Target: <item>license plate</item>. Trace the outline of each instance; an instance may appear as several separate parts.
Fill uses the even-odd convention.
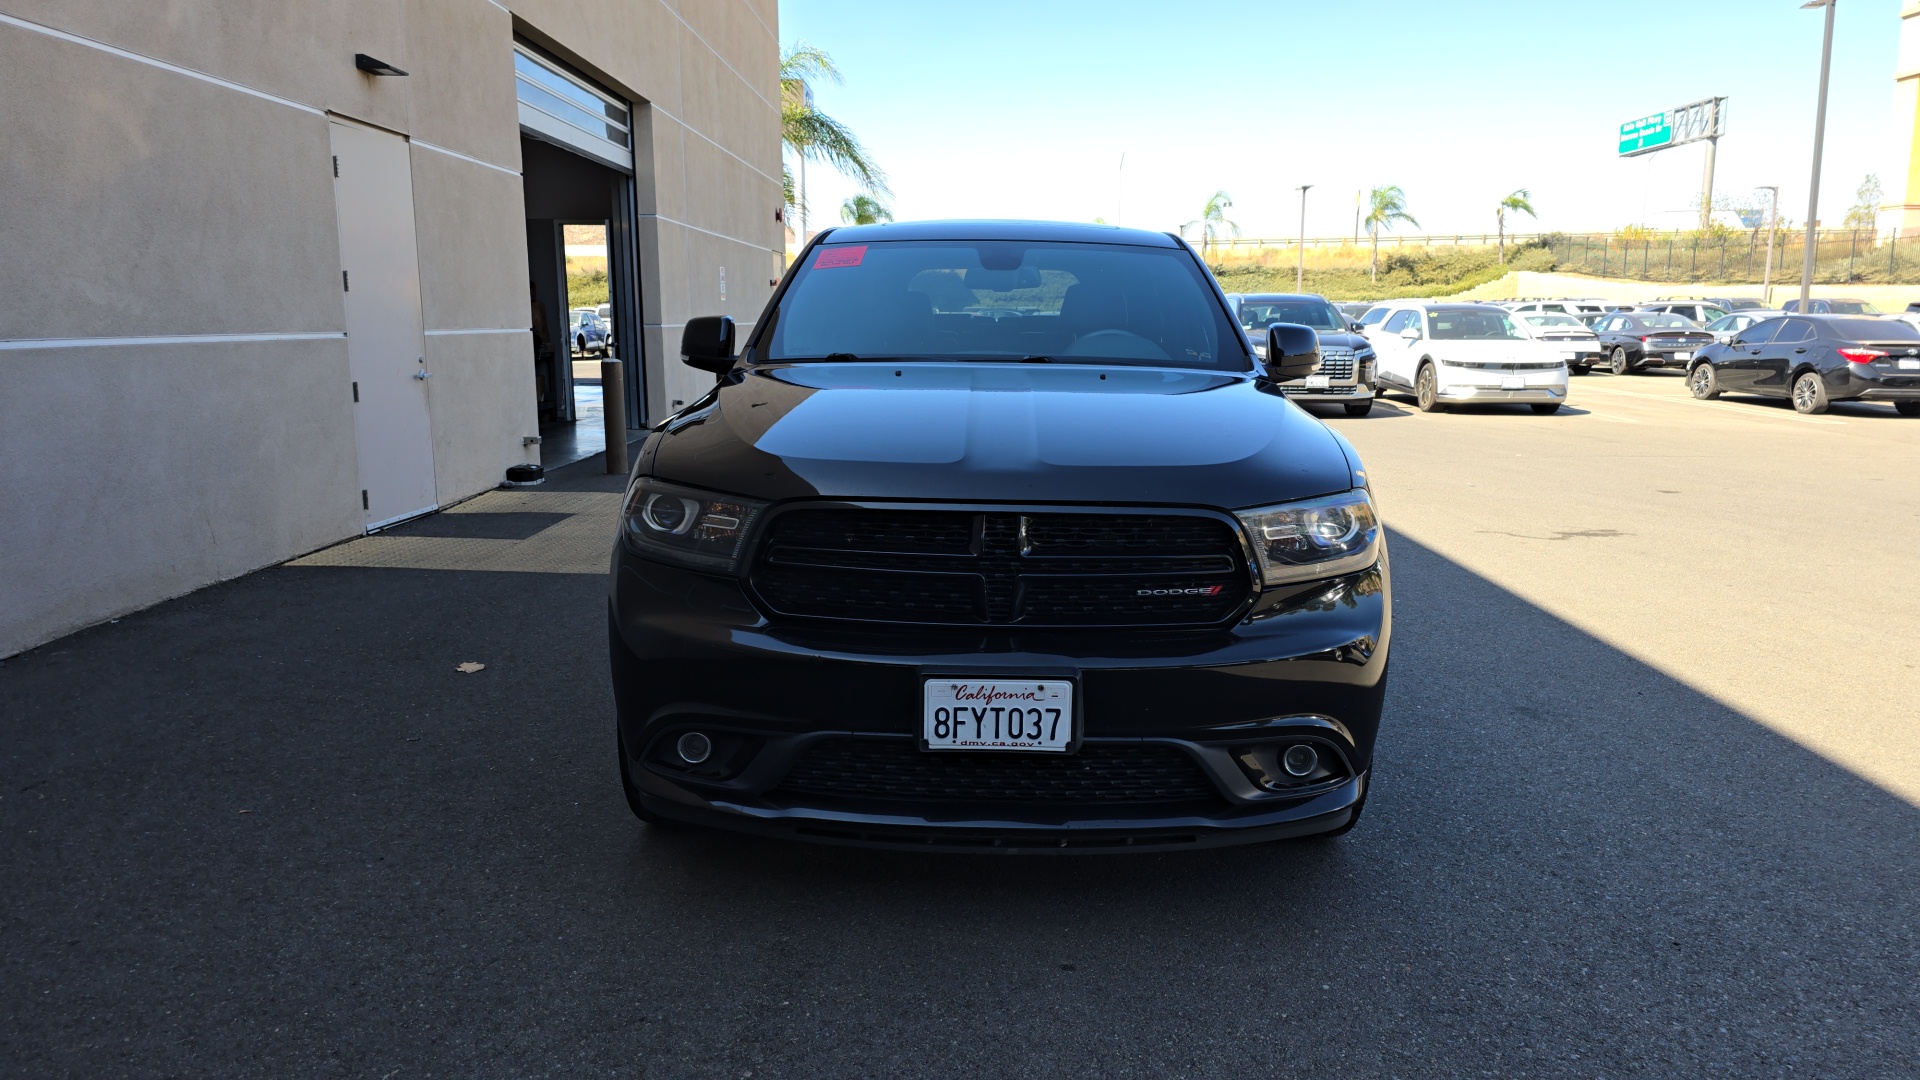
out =
[[[1693,354],[1691,351],[1676,351],[1671,354],[1673,360],[1682,361],[1690,360]]]
[[[923,746],[928,750],[996,750],[1065,753],[1072,744],[1074,734],[1073,683],[1057,679],[1016,679],[982,680],[930,677],[924,684]]]
[[[1904,370],[1920,370],[1920,359],[1901,359],[1898,364],[1899,369]]]
[[[1310,375],[1305,377],[1304,382],[1305,387],[1309,389],[1324,389],[1330,387],[1330,377],[1326,375]]]
[[[1526,385],[1526,381],[1524,377],[1506,377],[1502,379],[1501,386],[1502,390],[1519,390],[1524,389]]]

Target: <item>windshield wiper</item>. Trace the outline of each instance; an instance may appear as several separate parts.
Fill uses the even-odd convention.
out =
[[[1049,363],[1056,362],[1054,357],[1043,355],[1029,355],[1020,358],[1017,362],[1024,363]]]

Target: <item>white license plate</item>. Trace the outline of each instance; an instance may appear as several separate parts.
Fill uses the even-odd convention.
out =
[[[951,678],[928,678],[924,684],[923,741],[927,750],[997,750],[1065,753],[1074,741],[1073,683],[1057,679],[1016,679],[982,680]]]
[[[1676,351],[1671,354],[1672,358],[1677,361],[1683,361],[1690,360],[1693,355],[1692,351]]]
[[[1920,370],[1920,359],[1901,359],[1898,363],[1899,370]]]
[[[1324,389],[1330,387],[1330,377],[1325,375],[1310,375],[1305,377],[1304,382],[1304,386],[1309,389]]]
[[[1520,390],[1524,389],[1526,385],[1526,381],[1524,377],[1506,377],[1502,379],[1501,386],[1502,390]]]

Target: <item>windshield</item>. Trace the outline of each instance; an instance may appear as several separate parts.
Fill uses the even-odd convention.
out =
[[[1538,327],[1573,327],[1584,328],[1584,324],[1572,316],[1556,314],[1530,314],[1523,317],[1527,324]]]
[[[757,347],[768,360],[966,360],[1160,364],[1245,372],[1250,364],[1243,335],[1233,326],[1200,268],[1184,249],[1041,241],[890,241],[816,246],[755,338]]]
[[[1512,339],[1525,340],[1525,334],[1516,327],[1506,312],[1493,309],[1444,309],[1428,312],[1429,337],[1439,340],[1489,339]]]
[[[1301,300],[1271,301],[1249,298],[1241,302],[1239,320],[1242,327],[1250,331],[1261,330],[1276,322],[1300,324],[1319,330],[1346,330],[1346,321],[1332,305],[1326,302]]]
[[[1905,342],[1920,341],[1920,328],[1899,319],[1866,318],[1835,318],[1826,321],[1835,336],[1857,341],[1878,342]]]
[[[1639,320],[1643,326],[1650,328],[1663,328],[1692,329],[1696,325],[1689,320],[1679,315],[1659,313],[1647,313],[1640,316]]]

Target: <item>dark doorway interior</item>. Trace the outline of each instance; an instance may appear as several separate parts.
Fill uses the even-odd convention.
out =
[[[558,146],[522,135],[529,278],[534,299],[545,318],[544,340],[536,327],[534,370],[541,427],[543,464],[551,468],[604,450],[604,427],[598,363],[602,355],[622,361],[630,393],[641,369],[638,350],[626,343],[639,341],[638,327],[613,327],[613,345],[604,350],[589,339],[582,356],[581,337],[570,326],[569,294],[565,252],[565,226],[587,224],[605,227],[605,246],[610,252],[619,244],[633,241],[621,231],[630,228],[631,215],[621,211],[620,201],[631,197],[630,178]],[[610,306],[637,311],[637,304],[618,303],[623,296],[637,297],[636,285],[618,260],[608,259]],[[572,308],[597,308],[597,303],[573,303]],[[630,426],[640,419],[629,410]],[[574,362],[581,361],[577,379]]]

